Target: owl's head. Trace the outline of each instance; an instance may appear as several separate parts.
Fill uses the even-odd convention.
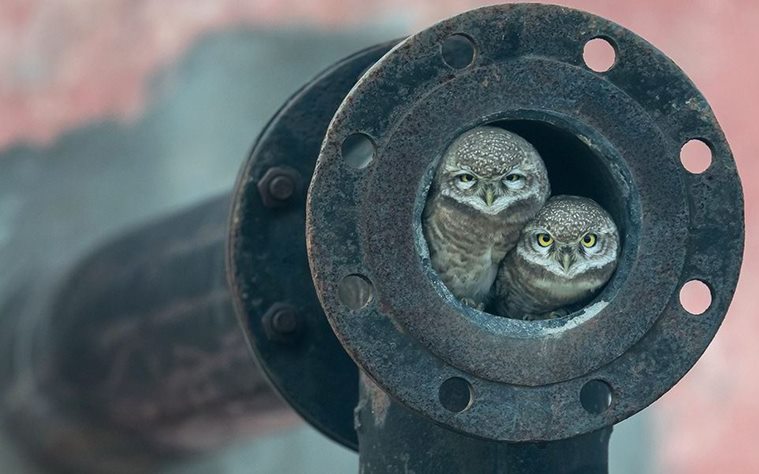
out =
[[[589,284],[602,285],[607,281],[616,267],[620,243],[618,230],[610,215],[593,200],[584,197],[562,195],[552,197],[523,230],[517,248],[518,255],[548,272],[564,279],[573,279],[587,277]]]
[[[481,126],[469,130],[458,137],[445,152],[437,172],[434,185],[439,189],[440,194],[486,214],[498,214],[506,210],[521,209],[514,216],[525,216],[524,220],[529,219],[543,204],[550,194],[550,186],[545,166],[539,154],[531,144],[516,134],[503,129],[487,126]]]

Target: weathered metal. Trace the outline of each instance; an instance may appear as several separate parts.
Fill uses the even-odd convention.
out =
[[[229,212],[232,202],[253,204],[241,211],[241,219],[231,222],[232,232],[246,231],[230,248],[243,264],[260,257],[267,264],[246,267],[239,273],[244,288],[245,314],[258,317],[248,338],[257,342],[260,366],[274,374],[271,378],[307,419],[349,447],[357,448],[351,417],[358,398],[358,371],[333,334],[314,294],[304,248],[305,187],[318,155],[320,143],[335,110],[362,72],[393,45],[389,43],[370,48],[334,65],[303,88],[276,115],[254,149],[245,169],[256,177],[242,175],[237,196],[223,196],[132,231],[99,248],[63,277],[59,292],[45,294],[45,299],[25,288],[3,306],[3,333],[11,343],[0,346],[8,365],[0,373],[3,389],[2,422],[20,445],[37,459],[78,472],[146,472],[166,461],[294,423],[295,418],[252,360],[248,342],[236,319],[224,261],[230,237]],[[256,294],[264,295],[265,300],[257,303]]]
[[[286,205],[288,200],[294,195],[298,182],[303,180],[295,169],[287,167],[276,166],[267,170],[257,183],[257,188],[264,206],[269,207],[278,207]]]
[[[277,302],[272,305],[262,318],[262,324],[268,338],[282,342],[293,341],[300,326],[296,309],[291,305],[284,303]]]
[[[355,411],[355,425],[358,433],[362,474],[412,473],[481,474],[485,473],[532,474],[606,474],[608,470],[608,445],[612,429],[608,427],[594,432],[564,440],[541,443],[512,443],[478,439],[448,429],[409,409],[392,399],[365,376],[360,377],[360,401]]]
[[[227,197],[123,237],[84,261],[38,319],[31,338],[17,338],[6,354],[42,354],[18,370],[1,372],[9,386],[3,415],[22,441],[76,470],[150,469],[157,459],[192,449],[192,443],[214,441],[205,428],[234,423],[284,409],[261,377],[263,373],[291,406],[324,434],[355,450],[360,445],[362,472],[606,472],[610,426],[644,408],[671,387],[694,364],[717,331],[735,289],[743,245],[743,205],[740,184],[729,147],[705,99],[671,60],[629,31],[593,15],[555,6],[527,4],[488,7],[456,16],[403,41],[375,46],[337,63],[297,92],[270,121],[243,167],[234,193],[229,231],[226,227]],[[620,268],[602,293],[583,310],[558,320],[526,322],[497,317],[463,306],[449,293],[430,266],[420,218],[436,161],[458,133],[485,122],[513,130],[533,143],[545,159],[554,191],[591,196],[611,212],[623,235]],[[708,283],[712,304],[701,316],[689,315],[678,302],[678,288],[692,278]],[[609,71],[597,74],[583,64],[584,43],[599,36],[614,45],[618,60]],[[680,146],[694,137],[708,143],[713,155],[712,165],[700,175],[687,172],[679,161]],[[229,321],[233,304],[262,372],[249,365],[243,337]],[[33,439],[44,423],[56,424],[43,441]],[[225,245],[229,287],[222,274]],[[94,448],[100,457],[81,461]],[[24,302],[11,301],[14,313]]]
[[[272,389],[254,361],[234,314],[224,266],[230,198],[226,195],[133,230],[102,246],[62,277],[58,292],[34,292],[35,285],[26,286],[0,309],[3,316],[0,377],[0,419],[4,430],[36,461],[49,465],[53,471],[122,473],[155,472],[164,462],[217,449],[233,441],[261,435],[297,423],[297,418]]]
[[[510,441],[558,440],[602,429],[640,411],[672,387],[700,357],[721,324],[737,282],[743,247],[743,203],[741,187],[729,147],[706,100],[673,62],[634,33],[599,17],[558,6],[517,4],[481,8],[446,20],[403,41],[366,72],[342,103],[328,130],[308,193],[307,238],[312,275],[321,303],[341,343],[359,365],[387,393],[415,411],[454,430],[491,440]],[[522,132],[542,152],[556,191],[593,197],[611,212],[623,236],[619,269],[602,293],[584,309],[559,320],[525,322],[493,316],[461,305],[446,289],[430,266],[420,218],[436,161],[456,135],[478,124],[493,123]],[[688,314],[677,301],[680,286],[693,278],[706,282],[712,293],[711,307],[699,317]],[[700,175],[687,172],[678,159],[681,146],[693,137],[707,142],[713,153],[712,165]],[[606,73],[593,72],[582,62],[585,42],[600,37],[613,44],[618,59]],[[343,143],[360,135],[375,147],[371,162],[346,163]],[[451,37],[468,39],[472,61],[444,61],[442,45]],[[456,397],[468,400],[461,411],[445,408],[440,390],[449,379],[464,381]],[[597,402],[582,403],[580,395],[584,387],[607,387]],[[360,304],[346,298],[348,282],[364,281]]]
[[[343,99],[364,71],[397,42],[391,42],[369,48],[339,62],[314,79],[291,98],[273,118],[259,137],[239,176],[234,194],[228,250],[228,271],[237,313],[260,366],[281,395],[309,422],[329,437],[352,449],[357,449],[357,440],[353,425],[352,411],[358,400],[358,373],[355,365],[342,348],[328,324],[313,288],[306,254],[304,217],[307,185],[329,122]],[[290,176],[299,176],[286,207],[272,207],[267,194],[273,177],[282,175],[281,170],[290,170]],[[297,315],[297,331],[284,334],[274,331],[274,314],[285,304]]]

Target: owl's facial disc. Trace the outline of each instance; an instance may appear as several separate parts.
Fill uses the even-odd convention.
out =
[[[585,275],[585,280],[597,279],[599,275],[610,275],[616,265],[619,248],[619,233],[611,216],[596,203],[590,199],[576,196],[553,196],[523,230],[517,251],[522,258],[556,276],[563,281],[578,281],[577,277]]]
[[[505,171],[501,170],[496,174],[478,174],[468,168],[453,168],[447,169],[448,181],[451,185],[441,188],[442,194],[486,214],[498,215],[516,202],[532,198],[539,198],[543,191],[539,185],[524,172],[516,168]]]
[[[551,273],[564,279],[573,279],[590,271],[604,267],[616,259],[617,251],[617,239],[605,231],[594,232],[590,231],[567,235],[565,232],[554,233],[544,228],[528,228],[524,234],[521,242],[517,250],[523,258],[545,269]]]
[[[463,133],[449,146],[444,155],[436,177],[436,186],[441,195],[448,197],[483,214],[494,215],[501,214],[518,203],[522,209],[519,214],[509,214],[508,218],[523,223],[534,215],[550,194],[550,189],[544,165],[538,153],[531,144],[512,132],[490,126],[480,126]]]

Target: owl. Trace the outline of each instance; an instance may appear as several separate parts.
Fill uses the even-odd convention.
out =
[[[506,130],[489,126],[481,126],[470,130],[457,137],[444,153],[437,168],[423,214],[423,231],[430,253],[431,264],[451,293],[467,305],[484,310],[500,262],[516,243],[521,229],[541,208],[550,194],[550,186],[544,163],[535,148],[520,136]]]
[[[582,197],[562,195],[552,197],[530,222],[523,229],[517,245],[506,257],[500,266],[494,288],[494,303],[497,314],[519,319],[544,319],[567,315],[573,305],[586,301],[608,282],[617,265],[620,241],[617,228],[610,215],[593,200]]]

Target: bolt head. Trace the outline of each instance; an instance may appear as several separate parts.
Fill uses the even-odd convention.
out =
[[[281,342],[293,342],[301,329],[301,324],[296,309],[290,304],[280,302],[276,302],[265,313],[262,318],[262,322],[263,328],[269,340]]]
[[[272,322],[272,328],[277,332],[281,334],[289,334],[294,332],[297,328],[297,316],[293,308],[282,308],[273,315]]]
[[[275,199],[282,201],[289,199],[295,191],[295,184],[290,176],[280,175],[273,178],[269,183],[268,189],[271,196]]]
[[[257,187],[263,203],[267,207],[273,208],[287,205],[295,194],[300,175],[294,168],[276,166],[268,169],[257,183]]]

